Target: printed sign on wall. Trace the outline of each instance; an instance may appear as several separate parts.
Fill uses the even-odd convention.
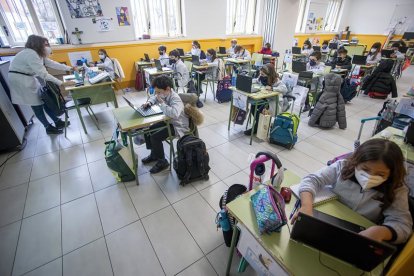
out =
[[[100,4],[98,0],[66,0],[67,5],[72,18],[80,18],[95,17],[99,17],[103,16],[102,9]]]
[[[116,7],[116,12],[119,26],[129,26],[130,24],[129,19],[128,8],[126,7]]]

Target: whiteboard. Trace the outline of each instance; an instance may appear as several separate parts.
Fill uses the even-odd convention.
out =
[[[407,3],[403,4],[396,4],[395,8],[394,9],[393,15],[390,22],[389,27],[391,29],[396,26],[397,22],[402,22],[402,24],[397,26],[395,33],[396,34],[402,34],[409,31],[412,32],[414,31],[414,3]]]

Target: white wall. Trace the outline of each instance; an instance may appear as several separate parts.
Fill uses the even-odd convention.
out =
[[[184,0],[184,11],[185,33],[187,38],[216,38],[225,36],[226,32],[226,11],[227,5],[225,0]]]
[[[92,24],[92,18],[71,18],[66,2],[66,0],[57,0],[62,14],[63,20],[69,35],[70,39],[73,44],[78,44],[78,41],[75,36],[71,34],[75,29],[76,27],[84,33],[81,36],[83,44],[102,42],[125,41],[129,41],[134,40],[134,31],[133,26],[119,26],[116,15],[115,7],[128,7],[129,13],[131,15],[130,11],[131,7],[129,0],[99,0],[104,17],[108,17],[113,19],[112,21],[113,31],[105,32],[98,32],[96,24]]]
[[[414,0],[347,0],[340,25],[340,29],[344,29],[345,26],[350,26],[350,32],[357,34],[384,34],[389,25],[393,15],[396,5],[411,4],[404,6],[404,13],[414,19]]]
[[[296,23],[299,11],[299,0],[278,0],[278,12],[277,16],[276,25],[275,39],[272,45],[274,45],[273,48],[281,53],[284,53],[286,49],[290,49],[293,45],[293,41],[295,32]]]

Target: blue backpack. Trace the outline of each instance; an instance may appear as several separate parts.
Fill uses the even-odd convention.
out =
[[[291,150],[297,141],[297,130],[300,120],[298,115],[289,113],[287,111],[276,116],[274,123],[270,132],[269,139],[270,143],[271,143],[285,147]]]

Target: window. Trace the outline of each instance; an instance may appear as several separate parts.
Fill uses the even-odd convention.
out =
[[[177,37],[182,35],[182,25],[181,0],[131,0],[133,22],[135,27],[136,38],[139,39],[145,34],[154,37]]]
[[[44,36],[48,38],[50,43],[57,44],[57,38],[62,38],[62,31],[56,15],[56,7],[52,4],[50,0],[0,0],[0,22],[3,27],[4,33],[0,34],[1,40],[6,39],[8,44],[13,45],[23,45],[26,41],[28,36],[32,34],[36,34]]]
[[[335,32],[338,30],[342,5],[342,0],[301,0],[300,4],[300,8],[298,18],[296,26],[296,32],[308,33],[323,32]]]
[[[257,33],[258,27],[258,17],[257,15],[259,11],[258,7],[260,3],[259,4],[259,0],[227,0],[227,7],[226,30],[226,34],[252,34]]]

